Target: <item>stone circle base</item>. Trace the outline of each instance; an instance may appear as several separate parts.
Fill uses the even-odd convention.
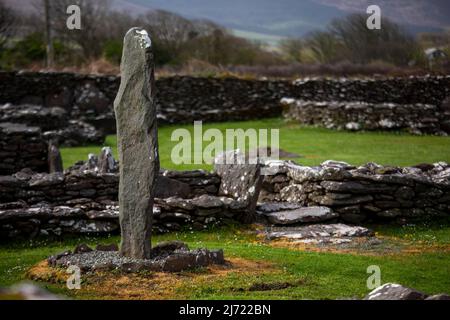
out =
[[[213,264],[217,264],[221,265],[225,264],[224,254],[222,249],[216,250],[201,249],[191,250],[183,242],[175,241],[160,243],[152,249],[152,258],[147,260],[141,259],[135,259],[121,256],[119,252],[110,248],[105,251],[99,250],[103,248],[97,246],[96,250],[91,249],[86,245],[80,245],[75,248],[74,252],[68,251],[59,254],[48,258],[48,264],[52,267],[68,268],[70,266],[78,266],[82,272],[98,271],[119,270],[123,272],[132,273],[143,271],[168,272],[179,272],[185,270],[201,267],[206,267]]]

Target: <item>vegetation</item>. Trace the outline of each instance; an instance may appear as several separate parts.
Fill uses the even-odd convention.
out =
[[[398,227],[394,230],[390,227],[376,226],[378,236],[386,243],[374,252],[368,253],[345,253],[334,250],[320,252],[290,247],[274,247],[257,237],[251,227],[229,226],[198,232],[187,230],[180,232],[154,236],[153,243],[173,239],[185,241],[191,247],[223,248],[227,258],[233,260],[242,259],[266,264],[264,268],[249,268],[241,272],[230,270],[212,281],[195,275],[209,274],[203,270],[196,270],[177,274],[167,281],[175,279],[181,280],[162,298],[203,299],[318,299],[361,298],[370,291],[366,288],[367,266],[378,265],[381,269],[382,283],[395,282],[434,294],[450,291],[450,280],[448,276],[450,269],[449,241],[450,225],[445,224],[420,228]],[[28,269],[35,264],[51,255],[73,247],[80,243],[87,243],[93,246],[98,243],[118,243],[119,238],[116,236],[107,238],[68,238],[56,240],[31,240],[0,245],[0,286],[6,286],[23,280]],[[88,277],[81,290],[72,291],[65,289],[65,283],[40,283],[51,290],[80,299],[125,297],[121,293],[99,288],[92,278]],[[278,285],[283,284],[279,290],[257,289],[263,285]],[[150,275],[141,275],[145,279],[157,283],[158,278]],[[142,292],[133,298],[151,297],[151,292]],[[125,277],[113,274],[111,278],[118,278],[123,283]],[[429,239],[425,244],[415,239]],[[399,244],[403,244],[400,250],[395,250]],[[125,287],[121,284],[115,291]]]
[[[218,128],[224,133],[226,129],[280,129],[280,148],[286,151],[298,154],[302,157],[293,160],[305,165],[317,165],[326,160],[330,159],[344,161],[357,165],[363,164],[370,161],[385,165],[403,166],[414,165],[425,162],[431,163],[441,161],[450,162],[450,138],[434,136],[413,136],[408,134],[379,132],[364,132],[356,133],[308,127],[303,127],[299,125],[286,123],[281,119],[267,119],[255,121],[203,124],[203,131],[212,128]],[[179,142],[171,142],[172,131],[179,128],[185,128],[193,132],[193,125],[178,126],[164,126],[159,128],[159,138],[161,167],[178,170],[200,168],[210,169],[211,165],[174,165],[171,161],[171,150]],[[99,154],[101,146],[85,146],[87,147],[61,148],[65,168],[80,160],[86,160],[89,153]],[[104,145],[111,146],[116,155],[116,136],[108,136]]]
[[[175,14],[160,10],[147,11],[137,16],[112,10],[110,0],[77,0],[83,13],[82,30],[68,30],[66,26],[66,8],[73,0],[49,0],[53,42],[55,47],[55,70],[75,70],[89,72],[117,72],[121,56],[123,35],[132,26],[142,26],[150,32],[157,66],[164,73],[194,73],[198,74],[232,72],[245,75],[294,77],[312,74],[329,75],[403,74],[428,72],[429,66],[423,50],[434,46],[448,52],[450,32],[424,33],[415,38],[395,23],[384,18],[382,30],[368,30],[366,26],[367,15],[354,14],[333,21],[325,30],[313,32],[302,38],[283,39],[275,50],[257,41],[251,41],[235,36],[228,30],[212,22],[203,20],[190,20]],[[43,1],[36,1],[36,10],[34,14],[15,13],[0,2],[0,69],[12,69],[44,66],[45,56],[23,48],[23,42],[31,39],[35,46],[45,50],[46,31]],[[433,72],[448,72],[448,58],[438,63],[434,63]],[[110,66],[106,68],[87,67],[95,63],[103,65],[107,62]]]

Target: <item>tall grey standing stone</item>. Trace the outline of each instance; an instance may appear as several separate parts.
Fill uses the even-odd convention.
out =
[[[155,91],[153,57],[150,38],[145,30],[138,28],[132,28],[125,34],[121,66],[121,84],[114,104],[117,126],[118,149],[120,166],[119,202],[120,209],[119,214],[121,229],[121,246],[120,251],[123,256],[142,259],[149,259],[151,254],[151,234],[152,212],[156,179],[159,172],[159,162],[157,132],[156,107],[154,100]]]

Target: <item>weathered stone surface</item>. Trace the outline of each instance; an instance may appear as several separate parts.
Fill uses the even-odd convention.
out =
[[[264,180],[263,188],[259,202],[271,202],[276,201],[294,203],[303,206],[326,206],[339,213],[342,220],[346,222],[358,224],[367,221],[377,221],[386,222],[393,220],[402,223],[446,216],[450,213],[446,205],[450,203],[450,166],[445,162],[428,165],[422,164],[418,166],[401,168],[395,167],[385,167],[374,163],[370,163],[356,168],[348,164],[334,161],[326,161],[317,167],[306,167],[287,162],[278,167],[285,168],[276,174],[276,179],[268,178]]]
[[[132,28],[126,34],[124,40],[124,46],[121,64],[121,84],[114,105],[117,124],[117,133],[120,168],[119,200],[121,233],[122,237],[121,246],[121,255],[141,259],[150,258],[151,252],[151,219],[156,178],[159,172],[159,163],[156,116],[156,107],[154,103],[154,97],[155,89],[154,84],[153,55],[151,49],[151,42],[146,31],[138,28]]]
[[[269,229],[266,234],[266,238],[270,240],[279,239],[284,239],[301,242],[310,243],[323,243],[327,242],[332,243],[340,243],[352,241],[352,238],[369,237],[375,235],[372,231],[366,228],[357,226],[350,226],[343,224],[316,224],[318,225],[313,225],[298,227],[278,227]]]
[[[101,152],[98,158],[98,171],[101,173],[111,173],[116,171],[115,165],[115,161],[112,153],[112,149],[109,147],[103,147]]]
[[[261,175],[261,166],[257,160],[255,164],[252,163],[252,159],[245,159],[245,156],[238,150],[231,150],[218,155],[214,161],[214,168],[216,173],[221,177],[221,181],[218,195],[230,197],[240,202],[246,203],[246,207],[245,214],[241,215],[242,222],[247,223],[253,222],[256,218],[255,213],[256,206],[261,188],[262,188],[263,178]]]
[[[344,182],[328,181],[323,181],[320,185],[329,192],[347,193],[366,194],[385,192],[388,193],[395,192],[396,187],[380,184],[365,184],[354,182],[348,181]]]
[[[323,207],[305,207],[299,209],[267,213],[263,213],[264,217],[265,215],[269,221],[274,224],[287,225],[299,223],[312,223],[326,221],[338,217],[338,214],[332,212],[329,208]]]
[[[423,293],[413,289],[405,287],[399,284],[387,283],[374,290],[367,295],[363,300],[423,300],[428,296]]]
[[[63,172],[63,164],[61,155],[59,150],[55,143],[51,142],[48,145],[48,161],[49,173]]]
[[[190,186],[186,183],[173,179],[167,177],[160,174],[157,179],[155,193],[155,198],[159,198],[162,199],[172,197],[189,198],[191,194],[191,190]]]
[[[257,208],[257,212],[261,214],[268,213],[283,211],[288,210],[292,210],[302,208],[300,207],[302,206],[297,203],[281,202],[272,202],[268,203],[263,203],[258,205]]]

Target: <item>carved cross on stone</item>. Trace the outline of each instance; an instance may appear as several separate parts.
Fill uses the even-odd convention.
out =
[[[149,259],[151,254],[151,230],[153,203],[156,180],[159,170],[159,162],[157,132],[156,107],[154,100],[154,69],[150,38],[145,30],[138,28],[132,28],[125,34],[121,66],[121,84],[114,104],[117,126],[117,134],[120,169],[119,200],[120,211],[121,241],[120,253],[124,256],[141,259]]]

